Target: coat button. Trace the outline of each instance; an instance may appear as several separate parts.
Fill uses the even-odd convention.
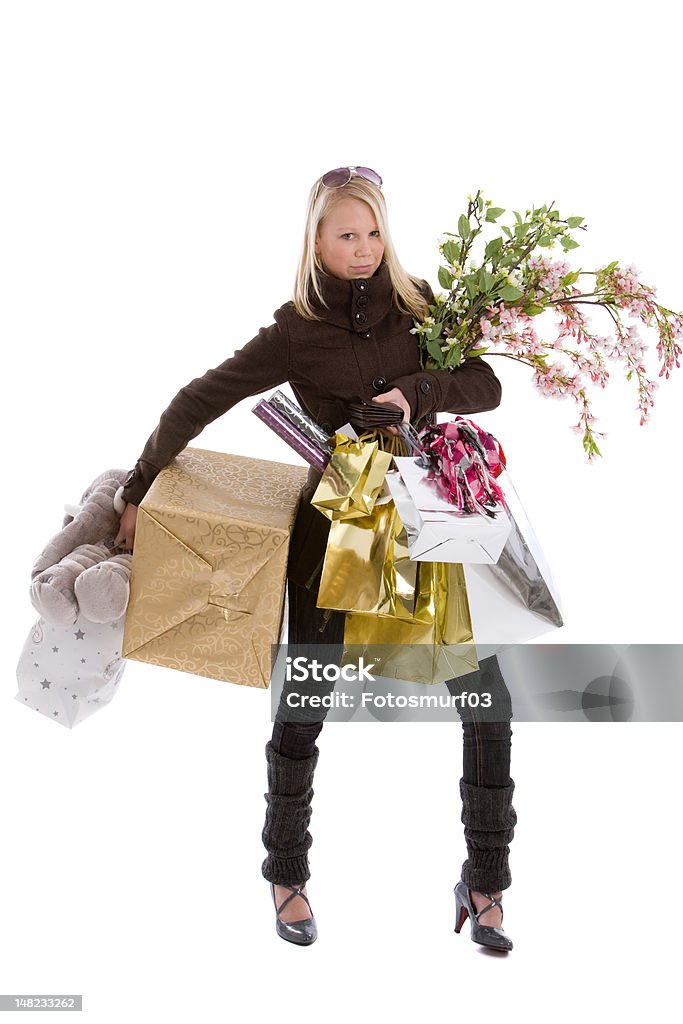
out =
[[[321,429],[328,435],[333,433],[333,426],[332,422],[328,420],[323,420],[320,424]]]
[[[356,305],[360,307],[368,305],[368,295],[359,295],[356,300]]]
[[[433,423],[434,419],[434,414],[432,413],[427,413],[424,418],[427,423]]]
[[[354,318],[356,322],[361,323],[365,323],[368,317],[366,311],[359,311],[354,314]]]
[[[356,279],[355,284],[356,288],[361,291],[366,291],[368,287],[368,282],[364,279]]]
[[[364,330],[366,331],[359,332],[359,337],[366,339],[369,339],[371,336],[371,331],[369,330]]]
[[[385,378],[381,376],[376,376],[372,381],[372,385],[375,390],[379,392],[386,387],[387,382]]]
[[[420,390],[425,394],[429,393],[431,390],[431,384],[426,380],[422,380],[419,385]]]

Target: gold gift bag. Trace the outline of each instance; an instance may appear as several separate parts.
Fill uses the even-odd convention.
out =
[[[344,643],[345,648],[342,664],[356,664],[362,654],[365,663],[374,662],[372,674],[414,682],[439,683],[468,673],[478,668],[463,567],[458,563],[428,562],[410,562],[415,567],[414,588],[411,599],[406,586],[402,594],[400,588],[405,581],[401,573],[393,571],[391,564],[385,565],[385,581],[388,611],[384,613],[351,612],[345,615]],[[402,528],[395,540],[394,555],[399,566],[403,558],[403,547],[407,548],[407,536]]]
[[[394,518],[392,501],[379,502],[392,455],[380,449],[380,440],[364,442],[352,440],[337,432],[335,449],[310,503],[331,521],[317,600],[318,608],[343,610],[378,611],[382,604],[382,571],[391,544]]]
[[[410,560],[407,535],[392,501],[382,503],[380,493],[393,454],[405,454],[400,438],[386,438],[379,431],[371,431],[354,442],[337,433],[337,446],[311,502],[332,520],[317,605],[346,611],[343,664],[356,664],[360,656],[375,663],[373,674],[417,682],[436,683],[465,674],[478,668],[462,564],[421,562]]]
[[[379,441],[355,441],[341,433],[335,433],[335,449],[321,477],[311,503],[333,522],[363,517],[371,512],[376,501],[383,489],[385,477],[392,460],[392,455],[379,447]]]
[[[130,599],[126,614],[122,652],[125,657],[217,679],[260,688],[269,687],[272,645],[280,641],[288,548],[301,490],[308,472],[302,467],[188,447],[159,473],[139,506],[133,555]]]

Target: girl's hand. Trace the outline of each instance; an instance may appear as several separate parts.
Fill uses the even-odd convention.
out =
[[[410,405],[401,390],[396,387],[387,392],[373,397],[372,401],[380,403],[388,402],[399,406],[403,411],[403,423],[410,422],[411,412]],[[395,426],[391,426],[382,428],[382,432],[393,435],[398,435],[398,428]]]
[[[128,502],[120,518],[119,530],[114,542],[117,546],[122,543],[125,548],[133,549],[138,506]]]

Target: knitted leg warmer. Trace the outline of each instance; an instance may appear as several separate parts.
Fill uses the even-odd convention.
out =
[[[480,892],[494,892],[509,887],[512,881],[508,863],[509,845],[514,835],[514,827],[517,822],[517,816],[511,801],[514,789],[514,780],[507,786],[496,787],[471,785],[460,778],[460,790],[462,801],[461,819],[465,826],[465,834],[468,856],[462,867],[462,881],[470,889]]]
[[[262,839],[268,854],[262,865],[262,874],[269,881],[275,884],[303,885],[310,877],[307,853],[312,843],[312,836],[307,830],[311,817],[312,782],[319,755],[317,745],[311,757],[294,759],[280,755],[270,740],[266,745],[268,792],[264,794],[267,805],[265,824],[262,834]]]

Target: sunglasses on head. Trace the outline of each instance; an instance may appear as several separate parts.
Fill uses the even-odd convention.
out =
[[[321,184],[328,188],[339,188],[349,183],[354,175],[361,177],[380,188],[382,184],[382,178],[378,173],[368,167],[356,166],[348,166],[334,169],[327,172],[319,179],[316,194],[317,195]]]

